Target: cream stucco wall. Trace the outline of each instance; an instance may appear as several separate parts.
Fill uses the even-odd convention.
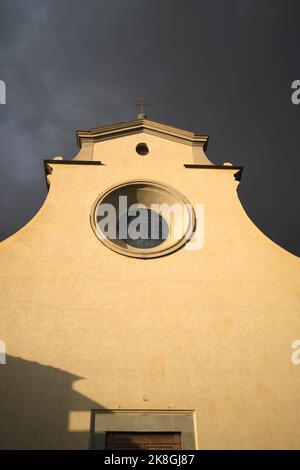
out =
[[[182,165],[194,162],[194,147],[144,132],[99,142],[93,146],[93,160],[103,162],[100,166],[51,164],[50,189],[44,205],[30,223],[0,245],[1,270],[0,274],[1,338],[7,345],[7,365],[0,365],[0,447],[5,448],[88,448],[90,408],[196,410],[198,449],[224,449],[300,448],[300,367],[291,363],[291,342],[300,337],[300,276],[299,259],[267,239],[245,214],[236,192],[235,170],[209,168],[187,169]],[[150,179],[171,185],[187,197],[193,205],[205,204],[205,239],[203,249],[196,251],[181,250],[161,258],[145,260],[122,256],[108,249],[96,237],[90,225],[91,208],[98,195],[109,186],[132,179]],[[134,151],[137,142],[146,142],[151,152],[143,158]],[[199,148],[198,163],[209,163]]]

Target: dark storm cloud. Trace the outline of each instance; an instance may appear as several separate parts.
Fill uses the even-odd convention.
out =
[[[60,0],[0,0],[0,79],[7,83],[7,104],[0,106],[0,232],[3,239],[26,223],[39,208],[46,194],[41,160],[60,154],[70,159],[77,152],[74,133],[77,128],[87,128],[135,117],[136,111],[133,104],[142,96],[153,104],[150,115],[153,119],[211,135],[208,156],[216,163],[231,162],[244,165],[245,169],[239,192],[241,202],[252,219],[269,237],[294,253],[300,254],[298,204],[299,137],[300,108],[291,104],[291,81],[300,78],[298,15],[300,10],[297,1],[214,0],[150,0]]]

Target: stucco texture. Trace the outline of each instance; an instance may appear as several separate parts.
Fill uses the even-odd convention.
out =
[[[291,342],[300,337],[300,276],[299,259],[267,239],[248,218],[238,198],[234,169],[186,168],[184,164],[198,163],[208,165],[203,149],[141,130],[137,133],[86,144],[91,150],[91,159],[103,165],[47,164],[52,171],[48,176],[50,187],[47,199],[38,213],[24,228],[0,244],[1,269],[0,274],[1,338],[7,345],[7,365],[0,365],[0,448],[89,448],[90,408],[111,409],[195,410],[198,449],[300,449],[300,367],[291,363]],[[145,260],[119,255],[103,245],[95,235],[90,223],[91,209],[99,194],[111,186],[135,179],[148,179],[170,185],[183,194],[193,205],[204,204],[204,246],[195,252],[183,248],[167,256]],[[139,156],[134,149],[139,142],[145,142],[150,147],[148,156]]]

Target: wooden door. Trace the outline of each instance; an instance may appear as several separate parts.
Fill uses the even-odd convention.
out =
[[[106,432],[106,449],[109,450],[161,450],[181,450],[181,432],[162,432],[164,433],[156,432]]]

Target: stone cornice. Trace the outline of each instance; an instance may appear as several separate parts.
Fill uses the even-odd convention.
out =
[[[213,170],[217,169],[224,170],[239,170],[234,174],[235,180],[240,181],[242,176],[243,168],[243,166],[229,165],[213,165],[193,164],[184,164],[184,167],[188,169],[206,169]]]
[[[173,140],[182,142],[191,145],[203,146],[205,151],[208,141],[208,135],[199,135],[192,132],[180,129],[164,124],[159,123],[145,118],[135,120],[122,122],[91,129],[87,131],[81,130],[76,131],[78,146],[81,148],[83,142],[88,141],[97,142],[122,136],[138,133],[143,131],[161,136]]]

